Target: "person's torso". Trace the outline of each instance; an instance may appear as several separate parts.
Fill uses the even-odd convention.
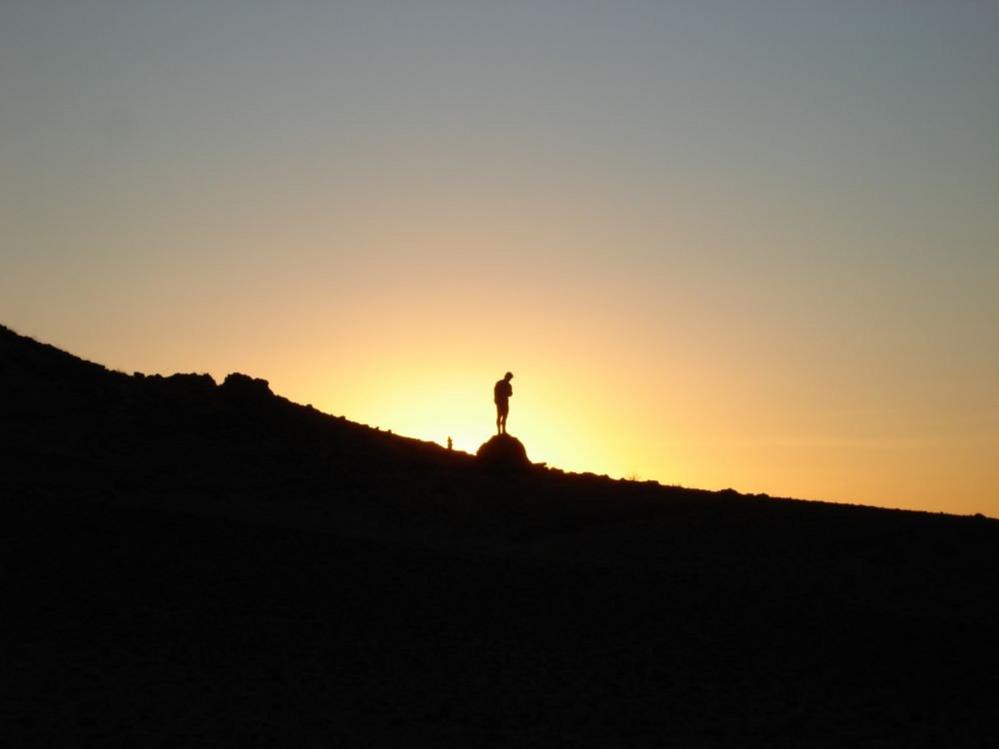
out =
[[[512,395],[512,386],[505,380],[498,381],[494,387],[494,398],[497,400],[505,400]]]

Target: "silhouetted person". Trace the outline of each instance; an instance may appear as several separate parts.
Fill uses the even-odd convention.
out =
[[[507,372],[502,380],[498,381],[494,387],[494,400],[497,410],[497,429],[499,434],[506,434],[506,423],[509,410],[509,399],[512,395],[512,388],[510,381],[513,377],[512,372]]]
[[[447,439],[447,450],[451,451],[453,448],[453,442],[451,437],[449,436]]]

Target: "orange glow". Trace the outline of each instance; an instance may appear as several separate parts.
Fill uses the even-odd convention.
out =
[[[473,452],[493,431],[492,385],[507,368],[515,372],[509,429],[526,443],[531,459],[574,471],[588,471],[714,489],[731,486],[741,491],[922,509],[999,514],[996,501],[982,503],[983,490],[995,497],[999,483],[986,455],[995,442],[986,431],[949,436],[933,428],[957,418],[941,404],[919,402],[920,391],[871,380],[871,374],[826,360],[815,350],[804,364],[780,350],[778,336],[749,338],[737,322],[709,318],[673,324],[645,317],[637,294],[623,310],[599,304],[601,289],[580,287],[551,298],[544,281],[518,277],[510,301],[489,301],[491,278],[470,279],[465,290],[453,277],[419,290],[408,290],[401,271],[390,292],[350,299],[356,325],[323,332],[297,321],[287,328],[307,331],[296,341],[283,340],[287,354],[263,355],[246,367],[269,376],[276,390],[332,413],[442,444],[451,436],[457,449]],[[734,325],[738,334],[720,335],[725,325]]]
[[[519,218],[503,215],[488,240],[476,228],[486,218],[466,205],[455,220],[424,206],[424,216],[399,210],[408,219],[381,229],[347,223],[329,243],[291,228],[261,237],[216,235],[212,240],[243,247],[242,263],[167,264],[132,287],[136,302],[126,317],[94,316],[19,328],[89,358],[132,372],[208,371],[219,380],[232,370],[267,378],[276,392],[303,404],[396,432],[473,452],[495,430],[491,386],[508,369],[515,373],[509,429],[525,443],[532,460],[563,468],[698,487],[911,508],[999,515],[997,416],[977,400],[997,386],[987,378],[988,366],[956,373],[947,360],[922,361],[927,349],[900,350],[870,335],[856,336],[857,321],[827,315],[822,294],[812,303],[712,269],[711,275],[678,252],[668,272],[633,261],[607,262],[613,246],[593,225],[573,226],[560,214],[544,219],[526,205]],[[692,245],[710,254],[695,228],[647,226],[648,236],[667,254]],[[339,260],[341,242],[354,248],[349,262]],[[289,255],[286,245],[307,248]]]

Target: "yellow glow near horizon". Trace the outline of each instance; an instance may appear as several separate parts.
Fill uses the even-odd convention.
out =
[[[269,379],[274,391],[298,402],[395,432],[474,452],[494,431],[492,384],[508,369],[515,373],[509,431],[523,440],[531,459],[569,470],[653,479],[668,484],[910,508],[999,515],[997,412],[980,399],[996,391],[991,350],[963,350],[957,359],[938,356],[948,337],[948,320],[916,319],[902,334],[874,327],[836,299],[847,288],[857,309],[902,315],[908,302],[890,298],[873,280],[817,275],[804,290],[749,265],[732,274],[716,257],[732,239],[705,240],[700,225],[632,223],[630,241],[656,247],[671,263],[614,258],[615,245],[595,226],[530,212],[493,216],[497,228],[484,239],[474,203],[455,202],[461,221],[419,203],[387,227],[345,223],[339,241],[351,247],[350,262],[330,261],[339,248],[290,227],[277,237],[219,236],[204,240],[241,245],[242,260],[217,256],[210,264],[168,263],[129,292],[137,301],[96,309],[90,318],[67,318],[25,296],[25,309],[36,310],[43,323],[13,327],[84,356],[130,372],[208,371],[218,379],[235,370]],[[87,306],[86,285],[78,284],[63,298],[68,305]]]
[[[670,355],[636,348],[594,325],[586,335],[552,325],[530,335],[528,322],[513,315],[485,313],[462,329],[452,318],[449,336],[437,334],[448,327],[447,316],[432,309],[388,316],[388,330],[346,344],[352,354],[329,373],[314,368],[304,374],[296,400],[309,400],[319,408],[402,434],[444,444],[451,435],[457,449],[472,452],[495,431],[491,387],[508,367],[515,373],[509,430],[524,441],[531,459],[572,471],[590,471],[711,489],[733,487],[741,491],[899,507],[999,514],[980,497],[998,484],[986,456],[989,440],[968,433],[964,446],[893,419],[894,429],[879,409],[849,414],[843,404],[869,398],[863,378],[840,380],[855,390],[825,396],[800,390],[793,371],[775,372],[747,355],[741,376],[729,381],[716,353],[688,341]],[[483,340],[477,329],[497,326],[509,340]],[[317,361],[336,361],[338,353],[331,351]],[[275,377],[274,387],[281,389],[283,378]],[[949,496],[940,500],[943,485]]]

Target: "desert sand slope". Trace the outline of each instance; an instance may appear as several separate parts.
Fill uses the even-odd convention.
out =
[[[235,374],[219,385],[206,376],[141,377],[110,371],[0,328],[0,534],[0,570],[5,600],[0,731],[16,745],[215,745],[219,744],[589,746],[844,746],[975,746],[995,737],[991,716],[999,686],[996,641],[999,523],[989,520],[707,492],[567,474],[539,467],[499,470],[470,456],[349,422],[279,398],[262,381]]]

